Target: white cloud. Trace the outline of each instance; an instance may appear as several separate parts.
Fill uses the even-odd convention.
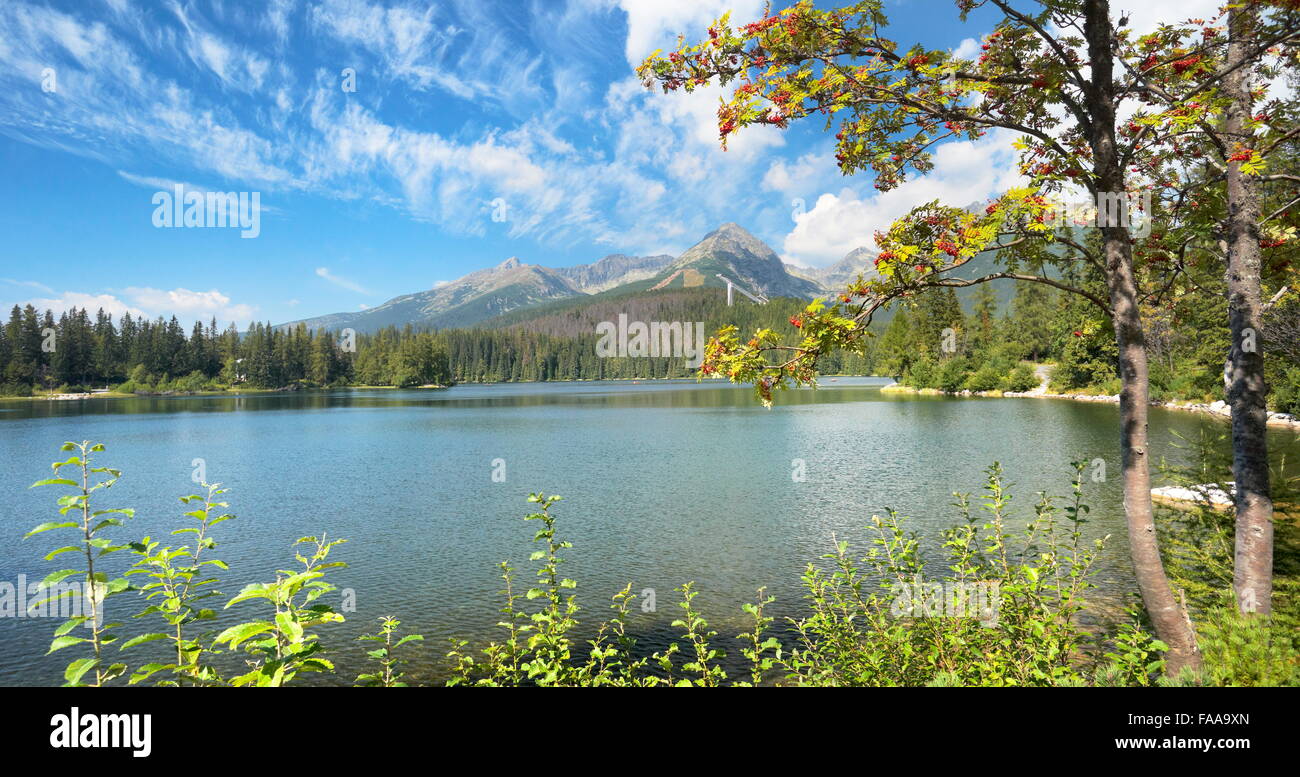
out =
[[[49,309],[57,315],[73,308],[86,309],[92,314],[101,309],[118,319],[127,312],[134,317],[154,318],[174,316],[188,324],[198,321],[206,322],[215,317],[221,323],[252,321],[256,313],[256,305],[234,304],[228,296],[215,289],[205,292],[198,292],[183,288],[164,290],[148,287],[127,287],[118,295],[106,293],[96,294],[68,291],[54,297],[30,299],[19,304],[30,304],[39,310]]]
[[[195,62],[206,66],[226,87],[248,92],[260,89],[270,62],[237,44],[225,41],[207,29],[177,4],[173,3],[172,8],[173,12],[186,31],[188,38],[188,55]]]
[[[982,45],[981,41],[974,38],[965,38],[953,52],[954,57],[966,60],[974,59],[980,54]]]
[[[17,304],[24,305],[30,304],[39,311],[49,309],[56,316],[73,308],[86,309],[93,315],[95,311],[101,309],[119,319],[126,312],[135,317],[149,317],[145,311],[132,306],[112,295],[106,294],[95,295],[77,292],[65,292],[57,297],[30,299]]]
[[[802,193],[823,185],[828,181],[840,177],[840,173],[832,155],[811,152],[789,162],[778,158],[772,162],[762,180],[764,188],[790,195]]]
[[[198,292],[183,288],[164,290],[148,287],[130,287],[122,291],[137,307],[156,313],[174,314],[181,318],[208,320],[214,316],[223,321],[249,321],[255,316],[256,307],[245,304],[233,304],[228,296],[215,289],[205,292]]]
[[[874,232],[887,228],[896,219],[917,206],[938,199],[942,204],[960,207],[994,196],[1017,184],[1020,178],[1015,162],[1015,153],[1009,144],[1011,134],[1005,131],[995,131],[976,141],[950,142],[939,147],[934,154],[935,167],[928,175],[911,179],[895,189],[863,198],[850,188],[820,196],[813,208],[795,218],[796,226],[784,239],[783,250],[792,261],[813,266],[823,266],[837,261],[857,247],[874,248]]]
[[[726,154],[718,147],[716,87],[687,95],[648,94],[630,74],[602,94],[599,76],[610,74],[607,30],[620,12],[613,0],[576,0],[561,13],[539,6],[526,29],[518,15],[468,0],[428,7],[408,1],[326,0],[303,10],[282,2],[253,14],[220,4],[204,7],[169,0],[170,13],[150,27],[123,16],[104,24],[24,2],[0,4],[0,87],[12,85],[3,73],[39,73],[50,50],[67,51],[79,66],[59,69],[59,101],[30,88],[0,89],[0,133],[23,140],[124,166],[148,157],[153,175],[123,169],[120,177],[140,187],[262,191],[264,211],[268,192],[298,190],[346,200],[369,200],[437,224],[451,234],[484,235],[491,231],[548,242],[612,244],[621,250],[702,233],[748,208],[768,151],[784,146],[783,132],[759,126],[738,134]],[[631,49],[657,41],[670,44],[677,31],[698,35],[731,3],[626,3]],[[304,85],[281,53],[272,65],[225,31],[233,24],[249,25],[281,47],[289,24],[304,20],[331,53],[343,46],[340,64],[320,67]],[[513,123],[492,117],[432,130],[420,115],[406,120],[384,103],[409,88],[438,89],[475,101],[477,115],[502,105],[521,120]],[[358,68],[359,93],[341,92],[338,71],[346,65]],[[737,23],[759,15],[761,0],[735,2]],[[496,198],[505,199],[510,217],[499,225],[490,219]],[[520,43],[525,34],[543,50],[535,57]],[[187,183],[186,178],[211,181],[211,187]],[[669,196],[688,186],[689,196]]]
[[[489,100],[516,107],[540,103],[546,97],[539,81],[541,58],[522,56],[522,49],[507,33],[508,26],[497,23],[491,7],[481,3],[454,3],[455,18],[443,8],[416,3],[374,4],[361,0],[327,0],[312,8],[309,16],[315,28],[375,58],[383,72],[369,71],[372,78],[397,78],[419,89],[439,88],[463,100]],[[528,111],[515,110],[521,116]]]
[[[637,66],[655,49],[667,49],[675,44],[678,35],[685,35],[689,42],[700,38],[710,24],[730,10],[731,14],[730,22],[733,27],[762,18],[763,0],[619,0],[619,5],[627,15],[628,33],[625,50],[627,60],[630,65]]]

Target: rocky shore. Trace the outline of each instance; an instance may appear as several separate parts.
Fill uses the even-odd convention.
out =
[[[966,390],[958,392],[944,392],[937,389],[918,389],[895,383],[881,388],[882,392],[895,393],[910,393],[934,395],[1002,397],[1063,399],[1090,402],[1119,403],[1118,395],[1060,394],[1047,392],[1044,387],[1025,392],[1003,392],[999,391],[977,392]],[[1211,403],[1202,403],[1182,401],[1153,401],[1150,406],[1173,410],[1204,413],[1228,419],[1231,415],[1230,407],[1222,399]],[[1286,413],[1268,412],[1268,426],[1285,427],[1300,431],[1300,417]]]

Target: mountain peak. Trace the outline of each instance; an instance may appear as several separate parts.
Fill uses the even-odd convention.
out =
[[[708,236],[710,237],[717,236],[736,237],[740,237],[753,239],[754,237],[750,232],[735,222],[727,222],[722,224]]]
[[[734,222],[726,222],[678,257],[658,278],[652,290],[678,285],[685,286],[724,286],[729,280],[749,289],[771,296],[810,297],[819,291],[816,282],[790,275],[776,252],[747,230]]]
[[[518,267],[521,265],[521,261],[516,257],[513,256],[508,258],[497,266],[501,269],[513,269]]]

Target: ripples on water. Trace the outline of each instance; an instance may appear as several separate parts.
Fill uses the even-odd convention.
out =
[[[536,525],[523,523],[530,491],[559,493],[560,532],[575,544],[562,571],[579,582],[580,618],[591,624],[607,616],[609,597],[627,583],[656,592],[657,612],[634,614],[633,625],[653,650],[671,640],[677,585],[695,580],[699,605],[715,630],[728,637],[747,627],[738,608],[763,584],[778,599],[769,612],[779,618],[803,613],[799,573],[840,537],[865,550],[869,517],[892,506],[933,546],[938,530],[958,520],[950,492],[979,490],[988,464],[1000,460],[1014,489],[1017,516],[1028,516],[1038,490],[1067,494],[1072,460],[1105,458],[1111,479],[1088,487],[1092,536],[1112,535],[1099,573],[1104,594],[1114,600],[1131,586],[1120,497],[1116,406],[1052,400],[923,397],[881,394],[879,379],[841,379],[814,390],[786,391],[771,411],[761,408],[747,388],[689,382],[468,385],[437,391],[360,390],[235,396],[0,402],[0,580],[39,579],[62,564],[42,562],[51,533],[21,542],[22,533],[53,515],[54,490],[25,488],[46,475],[62,441],[91,439],[109,446],[101,461],[125,472],[102,506],[135,506],[138,515],[120,537],[161,536],[181,524],[178,496],[193,492],[191,460],[204,459],[209,480],[222,482],[237,519],[218,527],[219,556],[232,566],[221,589],[228,595],[292,562],[291,541],[321,531],[350,540],[336,554],[352,566],[330,576],[338,586],[355,590],[357,611],[324,634],[346,681],[362,669],[363,644],[353,640],[384,614],[398,615],[405,630],[427,636],[410,669],[418,680],[440,679],[447,635],[482,641],[492,637],[500,603],[497,563],[508,558],[518,569],[520,589],[530,583],[529,542]],[[70,653],[42,657],[56,620],[0,618],[0,684],[57,683]],[[1186,413],[1152,410],[1152,459],[1179,459],[1175,436],[1225,428],[1222,421]],[[237,605],[218,625],[257,617],[255,605]],[[1300,452],[1294,432],[1277,432],[1272,444]],[[491,480],[495,459],[505,459],[506,482]],[[794,459],[803,459],[807,482],[793,482]],[[127,618],[127,634],[153,630]]]

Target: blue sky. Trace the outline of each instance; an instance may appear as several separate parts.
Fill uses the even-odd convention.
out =
[[[371,306],[513,257],[554,267],[589,262],[611,253],[679,253],[722,222],[737,221],[771,244],[787,261],[813,267],[833,263],[914,204],[938,197],[962,203],[992,195],[1010,183],[1011,161],[1003,135],[940,148],[934,173],[883,196],[875,193],[868,178],[841,178],[820,125],[746,130],[723,153],[717,143],[715,91],[667,95],[646,92],[632,70],[650,50],[670,45],[680,31],[695,38],[725,9],[740,23],[760,17],[761,0],[447,0],[431,3],[342,0],[199,1],[89,0],[50,3],[4,0],[0,22],[0,305],[75,306],[238,322],[287,320]],[[244,240],[236,229],[155,228],[153,195],[178,183],[192,190],[259,192],[263,209],[258,237]],[[992,26],[981,16],[962,26],[949,0],[901,0],[890,4],[894,38],[972,53]],[[355,74],[355,91],[345,91],[345,68]],[[1165,0],[1142,4],[1156,14]]]

